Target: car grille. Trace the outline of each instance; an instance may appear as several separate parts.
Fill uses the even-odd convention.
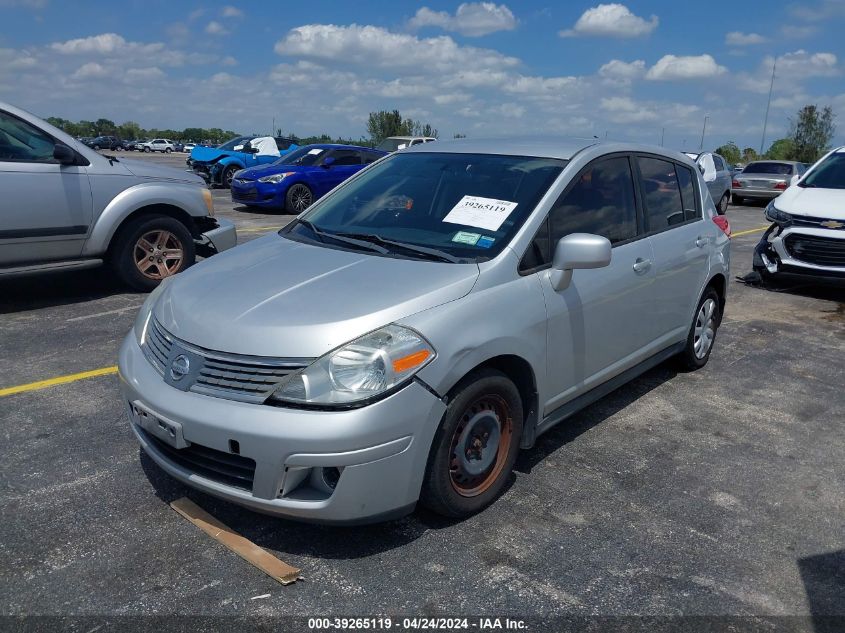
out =
[[[821,218],[806,216],[792,215],[792,224],[796,226],[803,226],[817,228],[823,228],[827,230],[841,230],[845,231],[845,220],[837,220],[829,218]],[[827,226],[823,226],[823,223],[833,223],[834,227]],[[838,223],[842,225],[837,228]]]
[[[845,239],[823,237],[806,235],[798,233],[792,233],[784,239],[785,246],[791,257],[797,260],[820,266],[835,267],[845,267]]]
[[[233,188],[232,191],[232,198],[235,200],[249,200],[251,201],[257,199],[257,192],[255,189],[243,190],[237,190]]]
[[[138,427],[138,432],[142,434],[145,440],[161,453],[170,461],[183,468],[208,479],[231,486],[243,489],[252,492],[256,464],[254,460],[239,455],[228,453],[196,444],[192,444],[184,449],[176,449]]]
[[[194,358],[199,357],[201,364],[197,372],[193,374],[193,382],[186,383],[187,390],[201,394],[254,403],[263,403],[288,376],[308,366],[314,359],[260,357],[230,354],[200,348],[177,339],[164,329],[155,318],[151,317],[142,349],[150,362],[160,374],[164,375],[172,360],[184,350],[191,353]]]

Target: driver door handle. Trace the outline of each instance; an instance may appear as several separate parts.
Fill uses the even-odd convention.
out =
[[[650,269],[652,264],[651,260],[646,260],[638,257],[632,267],[635,272],[639,274],[646,272]]]

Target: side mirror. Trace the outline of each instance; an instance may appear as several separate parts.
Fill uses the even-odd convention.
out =
[[[612,253],[611,243],[607,238],[593,234],[581,233],[574,233],[561,238],[556,244],[550,275],[550,280],[553,287],[557,292],[570,286],[573,269],[590,269],[606,267],[610,264]]]
[[[76,153],[69,147],[61,143],[57,143],[54,147],[53,154],[53,158],[63,165],[72,165],[76,163]]]
[[[331,167],[335,162],[335,158],[333,157],[328,157],[326,158],[325,158],[321,165],[322,167],[327,169]]]

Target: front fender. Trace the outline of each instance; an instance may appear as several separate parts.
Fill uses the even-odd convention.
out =
[[[106,252],[118,228],[124,220],[141,208],[153,205],[166,205],[178,208],[195,217],[204,217],[209,214],[202,193],[205,187],[183,183],[163,182],[148,182],[138,184],[121,191],[108,204],[96,219],[94,225],[82,251],[82,256],[97,256]]]
[[[244,161],[237,157],[229,156],[223,158],[216,163],[219,169],[232,165],[236,166],[240,169],[244,169],[245,165]]]

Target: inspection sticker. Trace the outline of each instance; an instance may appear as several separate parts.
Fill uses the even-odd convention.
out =
[[[497,231],[519,203],[474,196],[465,195],[450,211],[444,218],[443,222],[458,224],[481,228],[491,231]]]
[[[465,244],[474,245],[478,242],[481,237],[481,234],[459,231],[454,236],[451,241]]]
[[[493,244],[495,242],[495,238],[488,236],[481,236],[477,242],[476,245],[483,248],[490,248]]]
[[[322,153],[324,150],[320,148],[313,148],[315,149],[311,149],[308,153],[310,155],[316,155]]]

